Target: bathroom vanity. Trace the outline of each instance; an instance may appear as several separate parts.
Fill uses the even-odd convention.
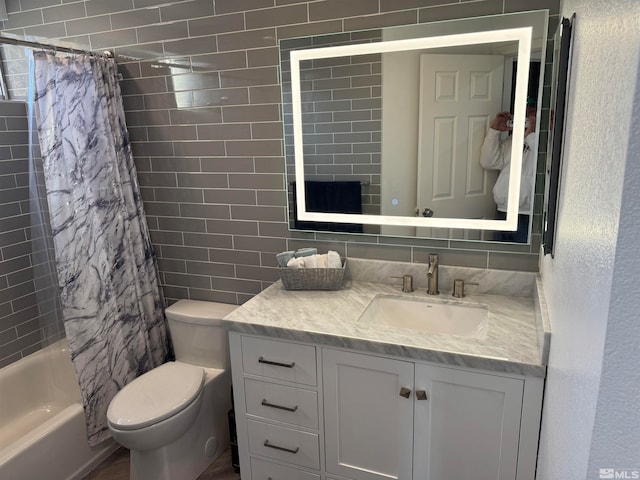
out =
[[[517,280],[506,278],[519,272],[499,272],[492,279],[486,270],[464,269],[468,281],[481,280],[478,290],[492,292],[492,286],[531,282],[525,296],[470,293],[463,299],[450,300],[449,275],[459,275],[461,271],[444,272],[440,296],[428,297],[418,278],[416,292],[402,294],[396,286],[350,279],[341,291],[284,291],[278,282],[225,318],[230,334],[230,347],[241,470],[245,479],[342,479],[363,480],[386,479],[534,479],[546,359],[549,337],[542,298],[537,296],[536,276],[524,273]],[[447,305],[486,309],[486,322],[471,330],[454,335],[437,331],[437,325],[424,330],[373,323],[362,313],[380,297],[420,303],[425,307]],[[354,270],[378,270],[382,262],[350,262]],[[397,264],[397,268],[425,269],[425,265]]]

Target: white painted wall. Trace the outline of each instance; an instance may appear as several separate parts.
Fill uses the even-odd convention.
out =
[[[640,236],[640,171],[638,167],[640,106],[638,73],[640,52],[640,3],[636,0],[563,0],[561,14],[567,17],[576,12],[573,59],[568,107],[568,117],[555,258],[545,257],[541,260],[541,271],[552,324],[552,339],[544,404],[537,479],[598,479],[598,468],[640,468],[640,411],[638,407],[640,323],[637,313],[640,309],[637,278],[640,267],[637,250]]]

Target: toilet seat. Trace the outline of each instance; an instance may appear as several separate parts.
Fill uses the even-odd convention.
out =
[[[118,392],[110,404],[107,413],[108,424],[115,429],[124,430],[136,430],[152,425],[175,415],[190,405],[198,396],[202,390],[204,382],[204,368],[177,362],[168,362],[148,372],[131,382]]]

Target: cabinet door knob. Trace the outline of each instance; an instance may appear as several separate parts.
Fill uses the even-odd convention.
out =
[[[424,390],[416,390],[415,395],[416,393],[416,398],[419,400],[428,400],[428,396],[426,391]]]
[[[408,398],[410,397],[411,391],[409,388],[405,387],[401,387],[399,394],[401,397],[409,399]]]

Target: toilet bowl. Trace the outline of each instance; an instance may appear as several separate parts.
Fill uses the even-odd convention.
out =
[[[128,385],[110,403],[107,414],[109,427],[115,440],[131,449],[145,451],[152,450],[171,443],[183,435],[194,423],[202,404],[204,380],[204,372],[202,368],[176,362],[169,362],[149,372]]]
[[[166,309],[166,314],[177,360],[159,366],[129,383],[112,399],[107,412],[108,425],[114,439],[131,451],[131,480],[194,480],[229,446],[227,413],[231,407],[228,340],[219,320],[238,307],[234,305],[183,300]]]

